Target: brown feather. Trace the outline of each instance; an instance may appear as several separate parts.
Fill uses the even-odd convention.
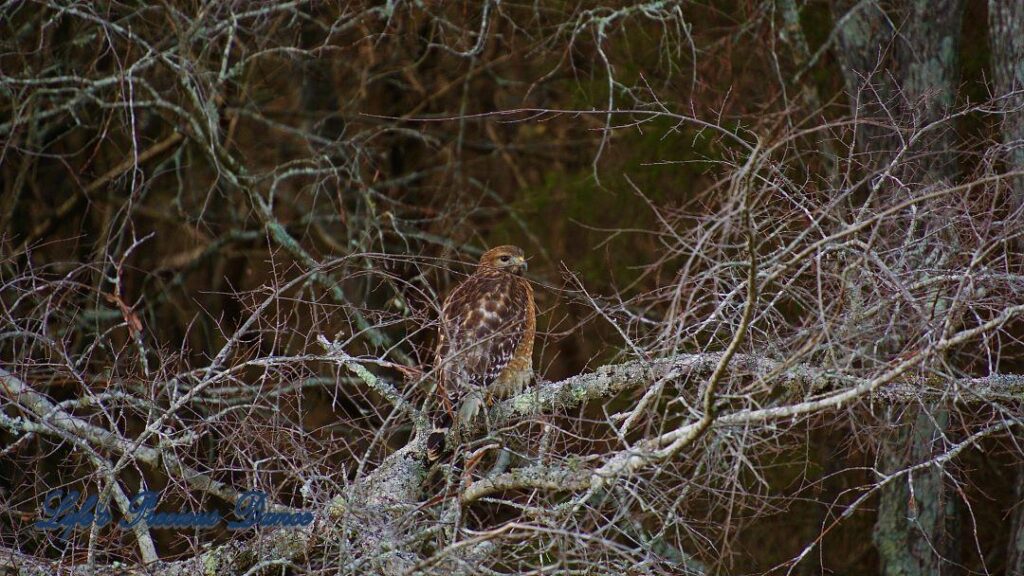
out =
[[[505,397],[516,392],[526,384],[532,374],[532,352],[535,329],[535,310],[532,285],[519,274],[525,268],[519,248],[504,246],[485,253],[476,272],[455,288],[442,305],[438,345],[435,366],[438,372],[440,403],[446,413],[446,424],[474,416],[483,402],[490,403],[496,397]],[[443,434],[447,426],[439,427],[429,440],[432,452],[437,452],[438,434]]]

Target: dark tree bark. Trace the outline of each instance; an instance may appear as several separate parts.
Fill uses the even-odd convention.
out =
[[[1009,170],[1024,170],[1024,3],[999,0],[989,0],[989,32],[994,96],[1000,99],[1005,112],[1002,118],[1002,139],[1006,149],[1004,159]],[[1017,505],[1011,517],[1011,529],[1007,557],[1006,573],[1010,575],[1024,575],[1024,507]],[[1024,208],[1024,176],[1011,179],[1009,210],[1016,211]],[[1016,499],[1018,503],[1024,498],[1024,466],[1017,466]]]
[[[893,41],[896,32],[887,16],[875,0],[837,0],[831,6],[836,28],[837,54],[852,113],[861,117],[867,116],[881,119],[886,116],[886,108],[892,107],[892,97],[895,91],[891,75],[887,73],[892,54]],[[856,142],[859,151],[878,157],[882,151],[892,151],[891,130],[869,123],[862,123],[857,127]]]
[[[908,0],[907,13],[903,16],[906,20],[897,53],[902,99],[915,128],[920,129],[934,122],[941,121],[954,102],[957,90],[960,33],[963,10],[963,0]],[[927,154],[928,159],[922,163],[923,172],[921,176],[927,184],[956,177],[956,136],[950,124],[930,131],[911,152]]]
[[[1005,0],[989,0],[990,39],[992,74],[996,97],[1001,99],[1006,110],[1002,123],[1003,142],[1007,148],[1005,159],[1010,170],[1024,170],[1024,4]],[[1012,180],[1011,209],[1017,209],[1024,205],[1024,176]]]
[[[911,173],[903,176],[903,181],[928,186],[944,183],[951,184],[957,175],[956,136],[950,124],[928,128],[932,123],[941,122],[954,102],[956,91],[960,33],[963,4],[961,0],[909,0],[901,17],[904,23],[896,53],[904,120],[915,130],[929,131],[907,153],[921,156],[922,161],[910,163]],[[891,483],[881,493],[874,537],[881,560],[883,573],[890,576],[951,574],[958,561],[957,502],[946,486],[946,480],[940,467],[934,466],[915,474],[910,482]],[[889,473],[931,459],[943,450],[942,437],[949,416],[945,409],[927,404],[920,407],[912,407],[902,416],[909,424],[899,428],[893,440],[883,444],[879,460],[884,472]],[[947,229],[944,222],[929,222],[924,228],[934,228],[949,252],[955,251],[955,238],[942,232]],[[933,311],[933,321],[944,316],[945,304],[938,301]]]
[[[940,124],[954,102],[956,92],[960,30],[963,8],[961,0],[907,0],[888,13],[875,1],[840,0],[832,5],[837,29],[837,52],[853,113],[889,124],[890,120],[902,128],[902,133],[872,124],[862,124],[857,131],[857,148],[865,157],[866,170],[881,170],[898,154],[921,160],[901,163],[900,181],[908,185],[929,186],[952,182],[957,177],[956,136],[951,126]],[[956,561],[958,548],[956,502],[948,493],[942,471],[935,466],[914,475],[910,482],[891,482],[881,493],[874,537],[884,575],[903,576],[948,573]],[[889,474],[931,458],[943,450],[942,432],[949,415],[941,409],[925,406],[890,415],[897,431],[881,445],[878,461],[881,472]],[[955,239],[943,233],[944,222],[927,222],[921,227],[920,234],[937,232],[946,252],[955,251]],[[926,131],[913,147],[905,150],[907,135],[922,130]],[[941,318],[945,306],[940,301],[933,310],[934,318]],[[882,202],[898,191],[875,199]],[[891,352],[898,350],[899,342],[893,342]]]
[[[882,573],[889,576],[907,576],[933,574],[950,574],[957,561],[959,540],[956,533],[958,516],[956,496],[948,489],[942,470],[934,466],[916,473],[907,481],[890,483],[881,492],[877,519],[874,530],[874,539],[881,561]],[[904,414],[905,423],[882,447],[878,462],[884,473],[891,474],[911,465],[937,457],[947,447],[942,444],[942,431],[948,423],[948,411],[926,407],[909,407]],[[893,423],[899,425],[899,418],[892,417]]]
[[[1024,501],[1024,464],[1017,465],[1016,474],[1015,495],[1014,502],[1016,502],[1011,518],[1011,527],[1007,557],[1007,564],[1005,572],[1007,575],[1016,576],[1024,575],[1024,505],[1020,504]]]

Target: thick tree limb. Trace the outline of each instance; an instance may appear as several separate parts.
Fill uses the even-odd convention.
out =
[[[683,354],[668,358],[649,361],[637,360],[607,366],[557,382],[544,382],[495,406],[491,414],[492,422],[506,423],[532,414],[563,412],[592,400],[610,397],[625,391],[640,388],[661,379],[691,377],[710,373],[717,365],[723,353]],[[926,399],[946,398],[956,402],[970,402],[1024,398],[1024,375],[996,374],[984,377],[963,378],[950,381],[934,377],[906,376],[871,391],[870,397],[895,403]],[[821,394],[869,382],[863,378],[801,364],[786,368],[783,363],[763,356],[738,354],[733,357],[729,368],[731,372],[759,377],[779,372],[770,383],[773,388]]]

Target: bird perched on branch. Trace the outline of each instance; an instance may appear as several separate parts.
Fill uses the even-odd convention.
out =
[[[427,440],[428,460],[436,461],[445,450],[445,437],[450,427],[468,425],[474,420],[485,404],[489,406],[495,399],[505,398],[522,390],[532,378],[532,355],[536,324],[536,314],[532,285],[522,276],[528,268],[523,251],[516,246],[506,245],[490,249],[481,256],[476,271],[453,290],[442,306],[435,367],[438,377],[437,393],[440,407],[434,418],[434,428]]]

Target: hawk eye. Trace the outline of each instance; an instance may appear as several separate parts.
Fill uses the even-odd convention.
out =
[[[500,257],[500,260],[503,262],[508,262],[509,260],[509,256],[505,255],[504,255]]]

